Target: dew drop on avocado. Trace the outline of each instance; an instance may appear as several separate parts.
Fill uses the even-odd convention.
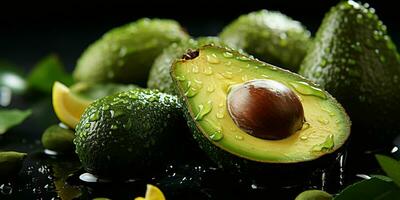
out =
[[[223,55],[225,58],[232,58],[233,56],[233,54],[229,52],[224,52]]]
[[[295,90],[299,93],[303,95],[309,96],[313,96],[318,97],[322,99],[326,99],[327,97],[325,93],[320,89],[316,87],[312,86],[305,82],[291,82],[290,84],[293,88]]]
[[[312,151],[317,152],[327,152],[333,149],[334,145],[334,136],[333,134],[329,134],[323,143],[319,144],[316,145],[312,147]]]
[[[209,85],[207,88],[207,92],[212,93],[215,89],[213,85]]]
[[[185,96],[189,98],[191,98],[195,96],[196,96],[199,91],[196,89],[192,87],[191,87],[185,92]]]
[[[198,106],[199,110],[196,116],[195,115],[195,120],[198,121],[202,120],[204,117],[205,116],[211,112],[212,108],[212,103],[213,102],[209,101],[207,103],[203,105],[204,104],[201,104]]]
[[[100,113],[96,112],[92,114],[89,119],[91,121],[97,121],[99,118],[99,114]]]
[[[218,130],[216,131],[212,134],[210,135],[210,139],[214,141],[219,141],[223,138],[223,134],[221,130]]]
[[[219,64],[220,62],[216,55],[214,54],[210,55],[207,55],[207,62],[211,64]]]
[[[232,86],[232,88],[228,95],[227,101],[227,105],[229,113],[236,125],[244,131],[249,134],[262,139],[276,140],[288,137],[303,127],[303,122],[305,121],[303,107],[297,95],[289,88],[279,82],[271,80],[252,80],[239,85]]]
[[[212,75],[213,73],[212,68],[210,67],[205,67],[203,71],[204,74],[208,75]]]
[[[186,81],[185,76],[181,75],[183,76],[177,76],[176,79],[180,81],[185,81],[185,79]]]

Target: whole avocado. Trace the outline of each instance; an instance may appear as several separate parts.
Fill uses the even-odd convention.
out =
[[[154,60],[162,51],[166,47],[173,43],[189,37],[182,28],[176,21],[165,19],[152,19],[144,18],[111,30],[105,34],[86,49],[78,60],[76,68],[73,74],[76,81],[102,82],[110,82],[133,83],[144,85],[148,76],[149,70]]]
[[[341,102],[353,121],[354,142],[364,149],[373,148],[389,143],[397,135],[400,128],[397,117],[400,112],[400,86],[399,82],[400,72],[400,60],[395,46],[387,34],[386,27],[378,18],[374,9],[352,1],[345,1],[332,8],[326,15],[316,35],[315,41],[301,65],[300,73],[323,87]]]
[[[177,59],[181,58],[184,53],[189,49],[194,49],[198,48],[202,46],[211,44],[219,46],[227,46],[217,37],[200,37],[195,40],[193,39],[184,40],[180,42],[171,44],[169,47],[165,48],[161,54],[157,57],[152,66],[149,76],[147,84],[147,88],[157,89],[163,92],[173,94],[177,94],[174,88],[172,79],[170,75],[170,68],[173,62]]]
[[[243,15],[226,26],[220,34],[220,39],[228,45],[237,49],[241,49],[257,58],[280,67],[296,72],[298,69],[302,61],[311,42],[310,32],[298,21],[296,21],[285,15],[279,12],[264,10],[258,11]]]
[[[96,100],[86,110],[76,128],[76,138],[73,140],[76,147],[76,151],[84,168],[89,172],[102,177],[113,178],[127,178],[133,174],[140,175],[145,170],[157,169],[171,157],[173,149],[170,145],[179,143],[182,134],[178,127],[181,123],[179,122],[181,105],[175,96],[170,95],[153,90],[145,89],[134,89],[129,91],[123,92]]]

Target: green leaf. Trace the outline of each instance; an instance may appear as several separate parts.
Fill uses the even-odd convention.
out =
[[[25,111],[14,109],[0,109],[0,134],[4,134],[7,130],[21,123],[31,114],[31,110],[25,110]]]
[[[397,199],[400,195],[400,189],[393,182],[384,180],[382,179],[373,177],[373,178],[366,180],[361,181],[347,187],[333,199],[335,200],[351,200],[355,199],[382,200],[390,200]]]
[[[41,60],[35,66],[28,77],[28,82],[30,87],[39,91],[47,93],[51,93],[52,88],[54,81],[59,81],[68,86],[72,84],[73,80],[71,75],[65,72],[63,65],[60,61],[57,56],[53,55],[49,55]]]
[[[376,155],[376,159],[377,159],[381,167],[388,176],[400,187],[400,162],[394,159],[387,156],[381,155]]]

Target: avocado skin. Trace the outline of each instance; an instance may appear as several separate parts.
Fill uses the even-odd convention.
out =
[[[387,33],[386,28],[373,11],[359,4],[350,1],[340,3],[327,13],[317,33],[315,41],[301,65],[300,73],[323,87],[340,101],[353,120],[353,142],[363,149],[375,148],[389,143],[398,133],[400,126],[397,119],[400,112],[400,86],[399,82],[400,70],[400,60],[396,48]]]
[[[155,170],[174,157],[174,146],[180,146],[175,144],[179,144],[182,137],[177,134],[182,134],[180,127],[181,107],[176,97],[153,90],[145,89],[135,89],[128,91],[105,97],[97,100],[87,108],[76,128],[76,136],[74,143],[76,147],[76,151],[83,166],[87,171],[98,176],[115,179],[125,179],[135,174],[135,177],[143,175],[143,171]],[[93,120],[93,116],[97,114],[97,120]]]
[[[170,75],[170,68],[174,60],[181,58],[183,54],[185,54],[188,49],[194,49],[198,48],[202,46],[211,44],[219,46],[227,46],[217,37],[201,37],[196,40],[192,39],[184,40],[178,43],[174,43],[168,47],[164,49],[162,53],[157,57],[152,66],[148,80],[147,87],[153,89],[157,89],[163,92],[171,94],[177,94],[175,90],[173,82]]]
[[[77,95],[88,100],[95,100],[103,97],[106,96],[118,93],[118,92],[127,91],[132,89],[139,88],[141,88],[133,84],[129,84],[107,83],[102,83],[84,82],[80,82],[70,86],[71,93],[72,92]]]
[[[86,49],[78,60],[76,68],[73,74],[76,81],[105,82],[135,83],[144,86],[151,66],[154,60],[162,51],[166,47],[173,43],[189,37],[176,21],[164,19],[152,19],[144,18],[111,30],[105,34]]]
[[[0,152],[0,178],[5,178],[18,174],[18,173],[21,169],[24,161],[27,155],[26,153],[17,152],[13,151],[2,151],[4,152]]]
[[[219,36],[223,42],[236,49],[242,49],[246,52],[268,63],[296,72],[298,69],[302,61],[311,42],[310,32],[298,22],[279,12],[265,10],[261,10],[241,16],[225,27]]]
[[[286,185],[290,182],[296,183],[309,180],[311,174],[318,170],[331,168],[333,163],[338,161],[340,157],[344,154],[348,141],[346,140],[345,144],[334,152],[322,156],[314,160],[296,163],[275,163],[259,162],[243,158],[230,153],[214,145],[209,139],[205,137],[201,130],[196,126],[196,122],[192,116],[186,101],[185,92],[176,87],[177,89],[179,100],[181,102],[184,115],[193,137],[198,144],[201,150],[207,154],[209,158],[221,168],[235,175],[245,176],[254,180],[259,181],[264,184],[282,185]],[[238,57],[246,55],[238,51],[232,50],[222,47],[212,47],[215,48],[220,48],[229,51]],[[329,93],[325,92],[328,99],[332,99],[340,110],[345,111],[343,108]],[[180,82],[173,75],[173,68],[171,68],[171,76],[175,86]],[[289,71],[273,66],[276,68],[291,74],[293,76],[300,76]],[[301,79],[305,82],[316,87],[316,85],[310,81],[304,78]],[[350,119],[347,116],[346,120],[350,130],[351,123]],[[255,62],[260,62],[259,66],[263,66],[263,62],[254,59]],[[207,45],[200,48],[210,48],[211,46]],[[272,66],[272,65],[264,63],[268,66]]]
[[[52,125],[46,129],[42,136],[41,141],[44,148],[55,151],[59,153],[69,154],[69,153],[73,152],[74,149],[73,140],[75,138],[75,134],[72,130],[63,128],[58,125]]]

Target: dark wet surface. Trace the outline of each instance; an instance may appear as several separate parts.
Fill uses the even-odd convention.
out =
[[[382,149],[365,153],[357,153],[353,150],[348,150],[334,162],[329,164],[327,168],[315,168],[311,174],[305,174],[308,179],[301,179],[279,180],[280,177],[263,177],[262,184],[248,177],[229,174],[218,168],[203,154],[198,155],[194,158],[189,155],[187,159],[178,161],[173,161],[162,167],[161,172],[138,172],[142,178],[135,178],[125,181],[113,181],[101,180],[97,182],[83,181],[79,178],[89,177],[81,167],[76,155],[51,155],[45,154],[40,141],[41,133],[50,125],[58,123],[51,106],[51,100],[49,96],[35,97],[29,95],[25,97],[13,97],[10,107],[27,108],[32,108],[33,112],[32,116],[20,126],[16,127],[0,137],[0,150],[15,150],[30,153],[24,163],[23,168],[17,176],[4,180],[0,180],[0,199],[91,199],[97,197],[107,197],[113,199],[133,199],[138,196],[144,196],[146,184],[150,183],[160,187],[168,199],[247,199],[263,197],[270,199],[293,199],[299,193],[307,189],[323,189],[331,193],[336,193],[349,184],[362,179],[363,174],[379,174],[379,168],[374,157],[375,153],[391,154],[398,158],[400,153],[390,145],[387,149]],[[25,102],[28,98],[31,102]]]

